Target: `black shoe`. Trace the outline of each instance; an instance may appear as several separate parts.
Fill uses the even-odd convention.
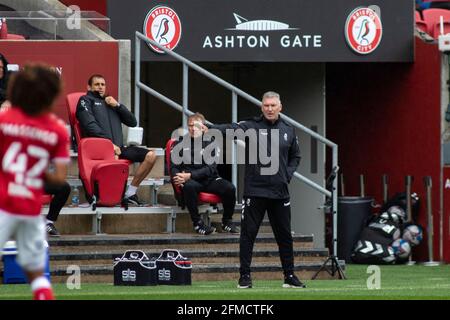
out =
[[[291,275],[285,276],[284,283],[282,287],[285,288],[306,288],[306,285],[299,280],[294,274],[289,274]]]
[[[47,233],[49,236],[58,237],[60,236],[60,234],[57,230],[53,223],[47,223],[46,228]]]
[[[250,274],[242,274],[239,279],[238,285],[237,287],[241,289],[250,288],[252,288],[252,280]]]
[[[137,206],[142,206],[145,204],[139,200],[137,194],[135,194],[131,196],[126,198],[126,199],[130,205],[131,204]]]
[[[222,229],[225,233],[226,232],[233,234],[240,234],[240,229],[231,221],[227,221],[229,222],[222,223]]]
[[[213,233],[217,230],[213,227],[211,227],[206,225],[202,223],[195,225],[194,228],[194,229],[198,234],[203,235],[208,235]]]

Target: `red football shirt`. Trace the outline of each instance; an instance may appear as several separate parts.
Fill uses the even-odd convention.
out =
[[[0,158],[1,162],[0,175],[0,211],[12,214],[31,216],[40,215],[41,205],[41,200],[44,190],[44,176],[50,162],[62,162],[66,163],[70,162],[69,151],[69,136],[63,121],[50,113],[36,117],[32,117],[24,113],[21,109],[12,107],[0,113]]]

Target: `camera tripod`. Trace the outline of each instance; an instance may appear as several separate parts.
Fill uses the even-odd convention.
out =
[[[312,280],[315,280],[316,278],[320,273],[320,272],[325,271],[329,274],[334,278],[334,277],[337,272],[339,279],[346,279],[345,273],[339,264],[337,256],[336,256],[332,254],[327,259],[322,265],[320,268],[312,278]]]
[[[338,167],[334,167],[331,173],[327,179],[326,184],[327,189],[331,189],[331,197],[325,205],[325,208],[329,208],[330,212],[333,216],[333,230],[332,234],[333,240],[333,251],[312,278],[312,280],[316,279],[320,272],[325,271],[329,274],[334,278],[337,272],[339,279],[346,279],[345,273],[339,263],[337,255],[337,190],[337,183],[336,179],[337,175]]]

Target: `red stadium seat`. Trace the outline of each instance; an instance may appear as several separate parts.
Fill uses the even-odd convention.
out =
[[[78,120],[76,117],[76,110],[78,102],[81,96],[82,96],[86,94],[83,92],[74,92],[76,93],[71,93],[66,96],[66,104],[68,112],[69,120],[73,132],[76,140],[76,142],[78,145],[82,137],[80,125]]]
[[[179,204],[184,202],[181,201],[182,197],[182,191],[180,187],[175,185],[173,182],[171,174],[171,151],[176,140],[171,139],[167,142],[166,147],[165,155],[166,161],[166,165],[171,181],[174,190],[175,196]],[[199,202],[211,204],[211,205],[215,206],[222,201],[220,197],[212,193],[200,192],[198,198]],[[185,205],[179,205],[183,207]]]
[[[435,22],[439,22],[440,20],[440,16],[443,16],[444,21],[450,21],[450,10],[442,9],[435,9],[434,8],[430,9],[422,10],[423,20],[428,23],[430,21]]]
[[[86,192],[86,195],[94,210],[98,206],[114,206],[120,203],[127,209],[127,203],[124,198],[128,176],[129,164],[128,160],[116,160],[115,157],[113,144],[110,140],[101,138],[82,138],[82,133],[78,119],[76,117],[76,110],[79,99],[86,93],[82,92],[76,92],[66,95],[66,101],[70,123],[78,146],[78,158],[79,174]]]
[[[128,174],[128,166],[123,161],[115,160],[113,145],[110,140],[101,138],[84,138],[80,140],[78,148],[78,161],[80,177],[83,183],[88,200],[92,203],[93,211],[98,206],[114,206],[121,203],[127,210],[127,203],[124,199],[127,184]]]
[[[0,22],[0,39],[7,40],[25,40],[25,37],[21,35],[13,34],[8,33],[7,22],[6,24],[6,19],[2,18]]]
[[[422,21],[422,17],[420,12],[416,10],[415,13],[415,19],[416,23],[418,21]]]
[[[419,11],[415,11],[415,23],[417,28],[422,31],[428,34],[430,34],[427,23],[424,21],[423,20],[420,12]]]
[[[8,34],[6,40],[26,40],[24,36],[15,34]]]
[[[439,29],[440,19],[441,15],[443,17],[444,25],[444,29],[446,28],[445,25],[446,23],[450,23],[450,10],[440,9],[428,9],[422,11],[423,19],[423,20],[427,25],[427,29],[429,34],[431,34],[435,39],[440,34]]]
[[[429,32],[427,23],[426,23],[423,21],[416,21],[416,25],[418,29],[428,34],[430,34],[430,32]]]

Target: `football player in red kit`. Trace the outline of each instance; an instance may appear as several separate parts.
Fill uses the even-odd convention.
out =
[[[58,119],[52,112],[56,99],[61,91],[61,81],[57,73],[47,66],[38,64],[30,64],[14,75],[8,86],[8,99],[11,103],[12,107],[0,113],[0,249],[12,237],[16,238],[18,251],[17,260],[24,271],[31,285],[34,299],[39,300],[50,300],[54,298],[50,283],[44,275],[44,271],[46,259],[45,236],[45,227],[43,219],[40,215],[44,181],[59,184],[64,183],[69,159],[69,137],[63,121]],[[54,170],[48,172],[49,163],[53,164]]]

